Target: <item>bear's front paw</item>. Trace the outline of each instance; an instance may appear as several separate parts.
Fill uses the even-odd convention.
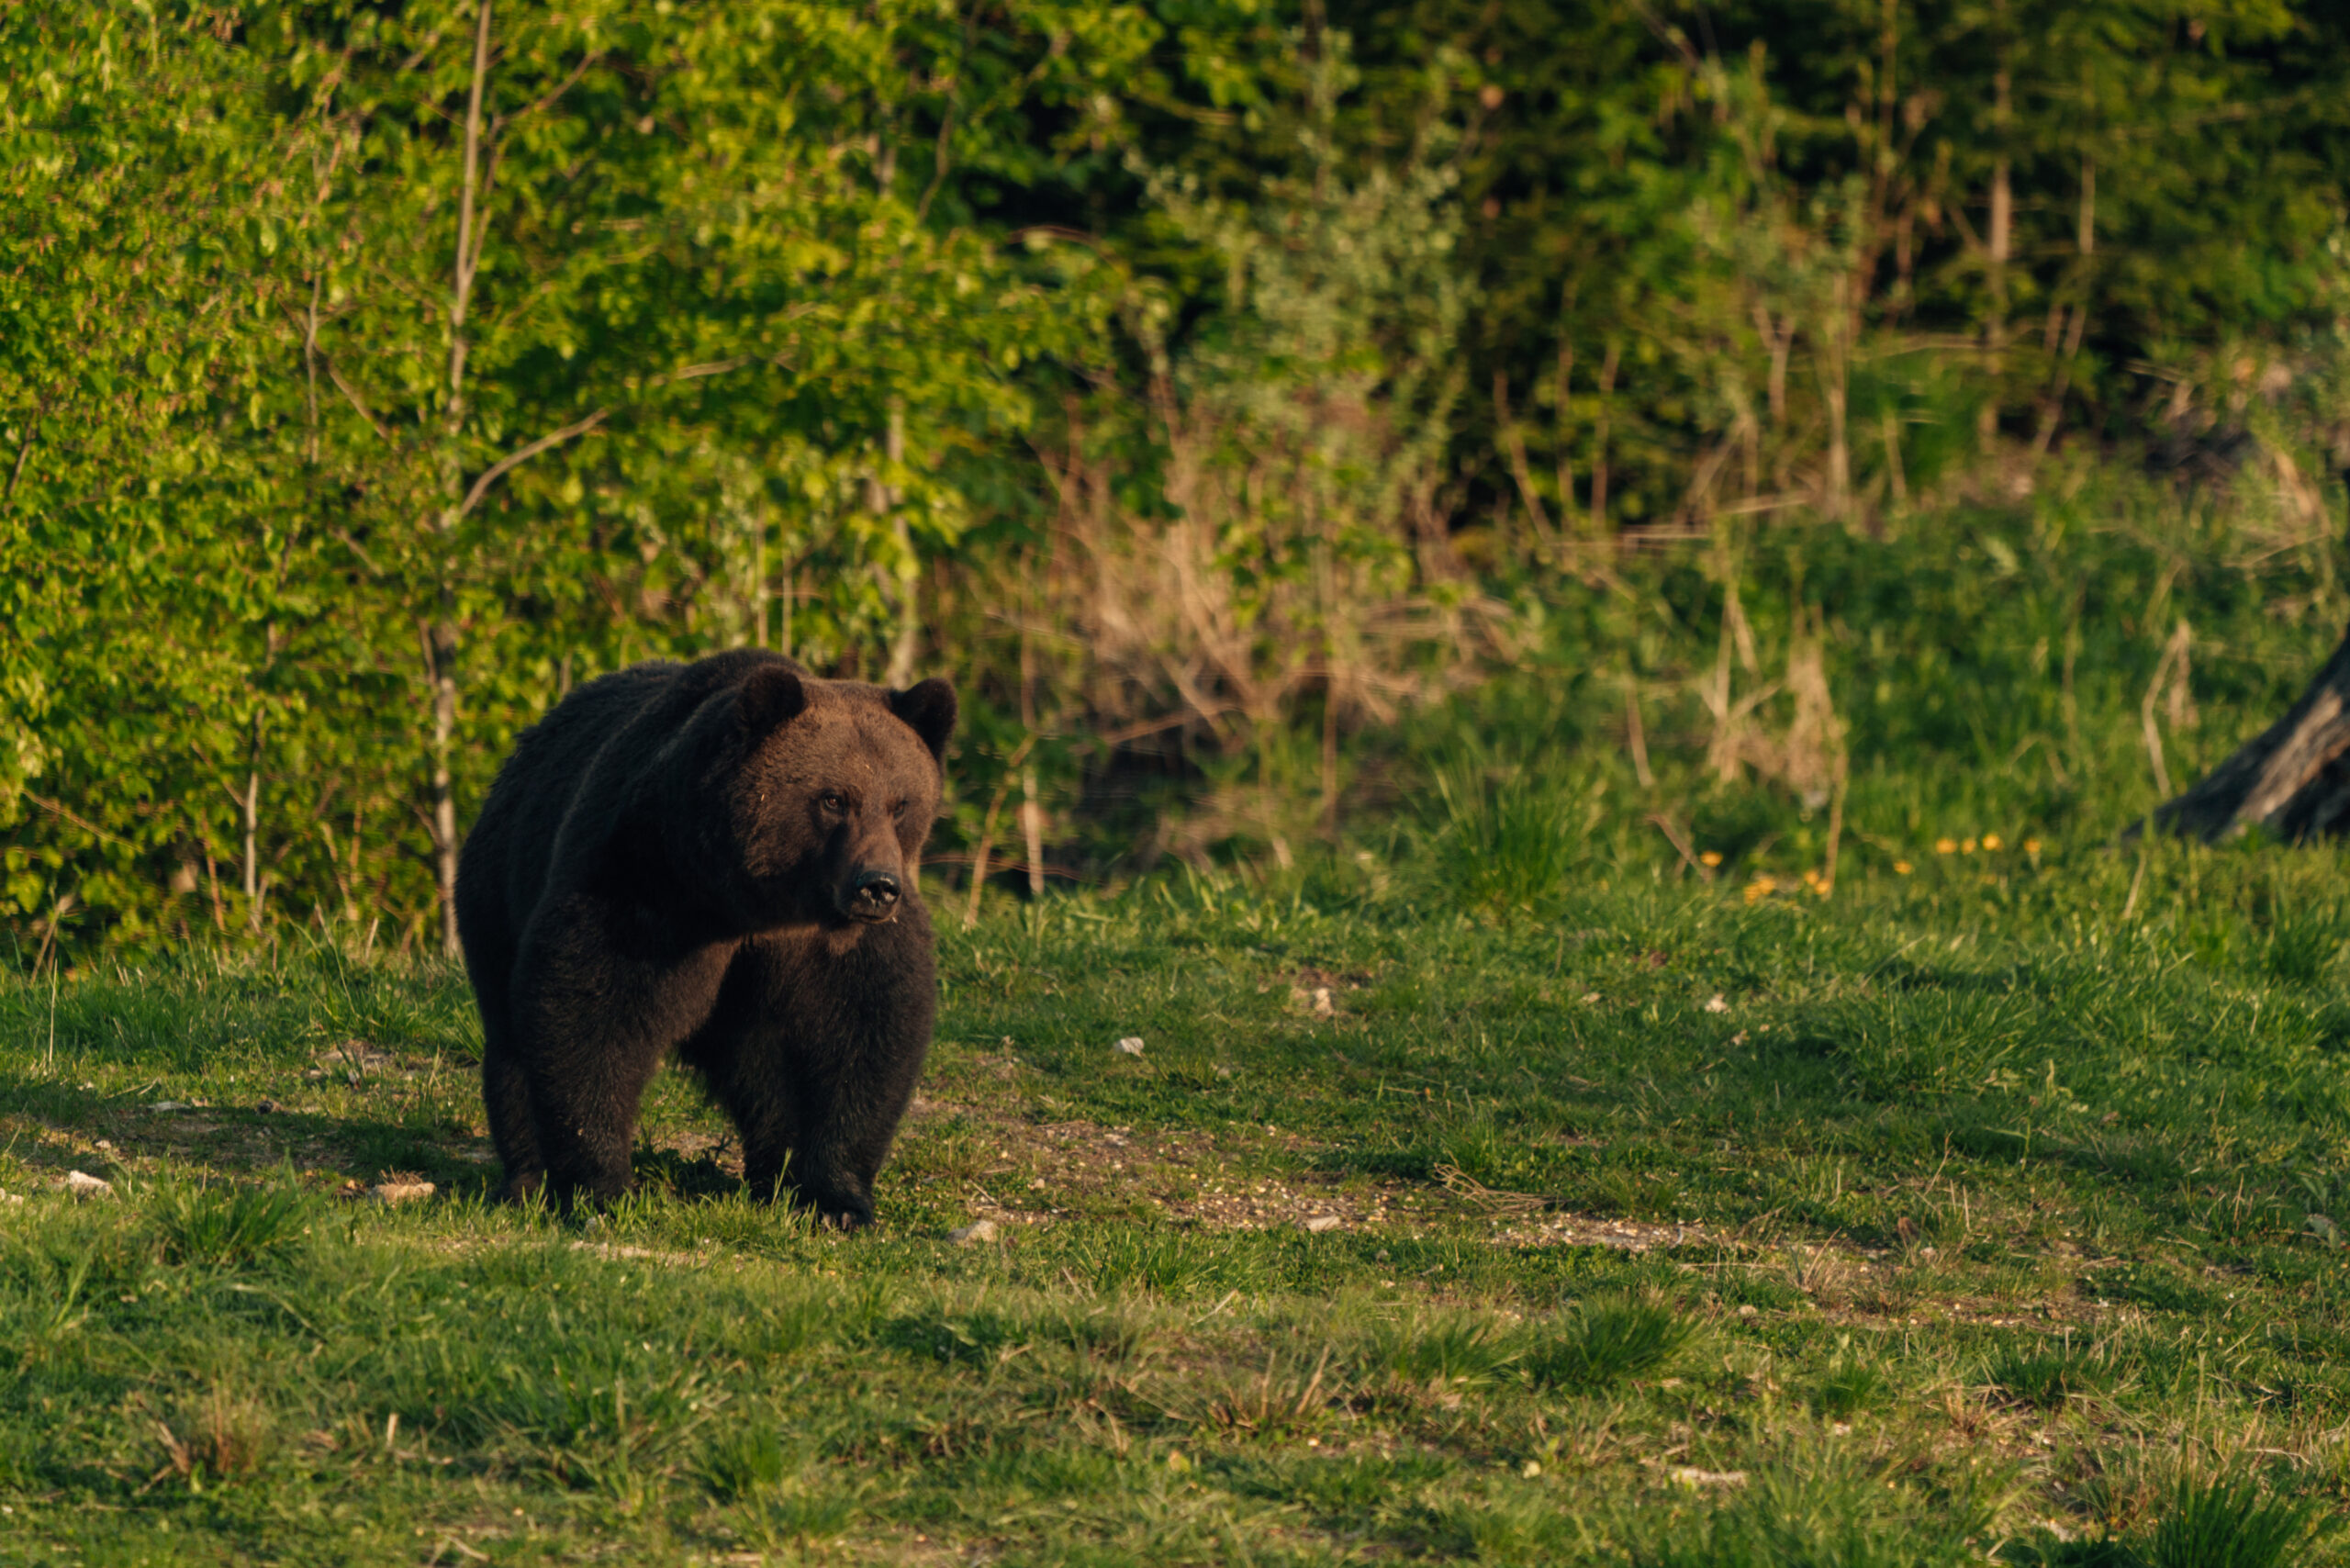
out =
[[[854,1231],[872,1227],[876,1223],[869,1205],[836,1205],[828,1202],[817,1204],[817,1213],[820,1223],[828,1228],[845,1231]]]

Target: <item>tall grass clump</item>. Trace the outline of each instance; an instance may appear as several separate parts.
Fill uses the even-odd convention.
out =
[[[1382,1324],[1371,1333],[1360,1357],[1366,1372],[1383,1375],[1407,1386],[1482,1386],[1497,1381],[1517,1357],[1518,1346],[1492,1320],[1449,1315],[1432,1318],[1416,1317]]]
[[[174,1182],[159,1187],[151,1201],[152,1222],[162,1241],[166,1256],[174,1262],[203,1267],[252,1266],[283,1260],[298,1247],[313,1215],[313,1204],[304,1193],[289,1186],[216,1186],[207,1182]]]
[[[1519,1361],[1527,1375],[1537,1386],[1584,1392],[1600,1389],[1660,1371],[1678,1355],[1693,1336],[1694,1325],[1667,1303],[1651,1297],[1616,1296],[1587,1299],[1565,1316],[1531,1332]]]
[[[1989,1532],[1983,1508],[1963,1506],[1954,1516],[1918,1517],[1913,1498],[1858,1466],[1833,1462],[1764,1473],[1747,1487],[1737,1502],[1694,1529],[1685,1523],[1629,1554],[1635,1568],[1940,1568],[1985,1560],[1969,1537]]]
[[[2109,1394],[2121,1381],[2127,1370],[2113,1354],[2101,1349],[2058,1344],[2009,1345],[1991,1352],[1983,1362],[1984,1379],[2015,1402],[2044,1409],[2057,1408],[2070,1399]]]
[[[1553,916],[1565,902],[1568,878],[1575,864],[1579,835],[1566,801],[1538,785],[1522,767],[1498,770],[1472,754],[1462,754],[1432,768],[1429,843],[1434,876],[1463,909],[1497,918]]]
[[[697,1467],[697,1473],[711,1495],[723,1502],[748,1499],[776,1486],[784,1476],[789,1458],[777,1432],[761,1425],[727,1432],[712,1443]]]
[[[2180,1479],[2168,1514],[2154,1528],[2138,1554],[2146,1568],[2278,1568],[2300,1561],[2317,1522],[2317,1509],[2309,1500],[2265,1494],[2251,1481],[2203,1480]]]

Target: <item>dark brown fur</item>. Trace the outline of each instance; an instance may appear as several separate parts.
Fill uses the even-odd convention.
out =
[[[836,1224],[869,1223],[873,1183],[914,1087],[931,1036],[936,998],[932,930],[915,886],[920,849],[938,804],[941,758],[957,713],[952,689],[934,679],[900,693],[859,683],[820,681],[775,655],[737,651],[688,665],[643,664],[584,686],[520,739],[464,848],[456,897],[460,933],[484,1023],[486,1104],[510,1197],[545,1188],[561,1203],[625,1192],[641,1093],[671,1050],[700,1072],[742,1134],[747,1184],[762,1196],[784,1188]]]

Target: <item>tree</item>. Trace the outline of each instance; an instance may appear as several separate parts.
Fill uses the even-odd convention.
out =
[[[2256,826],[2294,843],[2350,832],[2350,633],[2344,640],[2286,715],[2231,756],[2201,781],[2155,810],[2152,821],[2164,831],[2213,842]]]

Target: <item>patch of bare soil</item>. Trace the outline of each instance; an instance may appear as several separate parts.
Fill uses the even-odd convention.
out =
[[[1039,1124],[1020,1119],[998,1107],[939,1100],[917,1101],[909,1125],[915,1130],[954,1120],[974,1130],[985,1162],[964,1182],[973,1214],[1002,1224],[1033,1225],[1118,1208],[1152,1215],[1176,1225],[1214,1229],[1403,1232],[1486,1219],[1494,1244],[1508,1246],[1602,1246],[1631,1251],[1718,1240],[1706,1227],[1600,1217],[1550,1210],[1539,1197],[1494,1192],[1454,1176],[1437,1186],[1399,1181],[1267,1171],[1258,1167],[1264,1145],[1253,1139],[1245,1150],[1205,1133],[1136,1134],[1132,1128],[1072,1120]],[[1288,1153],[1319,1152],[1303,1140],[1275,1137],[1274,1146]]]

